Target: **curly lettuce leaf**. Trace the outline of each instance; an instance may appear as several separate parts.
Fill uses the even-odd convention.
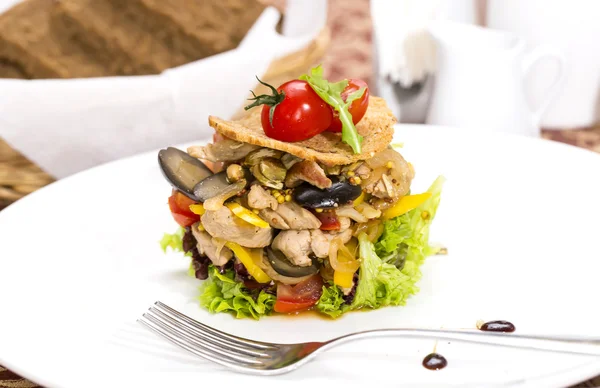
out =
[[[404,304],[407,298],[415,292],[414,283],[417,281],[406,275],[395,266],[391,264],[383,262],[376,253],[373,243],[369,241],[367,235],[363,233],[358,236],[359,242],[359,252],[361,263],[358,282],[355,296],[351,306],[354,309],[367,308],[376,309],[384,306]]]
[[[160,242],[161,248],[166,254],[167,248],[171,248],[172,251],[177,252],[183,252],[183,237],[185,233],[185,228],[179,227],[176,232],[171,234],[165,233],[162,238]]]
[[[328,315],[332,318],[337,318],[349,309],[349,305],[345,304],[344,296],[342,291],[339,287],[332,283],[328,285],[324,285],[323,288],[322,294],[316,306],[317,311],[323,314]]]
[[[353,309],[362,307],[377,308],[390,305],[394,306],[404,305],[409,296],[416,294],[419,290],[416,284],[421,277],[420,267],[428,256],[435,253],[436,249],[429,244],[429,228],[436,214],[440,202],[442,187],[445,181],[444,177],[440,176],[432,184],[427,191],[433,195],[420,206],[402,215],[384,222],[384,231],[378,242],[374,245],[363,235],[359,236],[359,249],[361,264],[356,294],[352,305]]]
[[[209,268],[209,278],[203,282],[199,299],[201,305],[212,313],[226,312],[231,313],[237,318],[249,318],[258,319],[262,316],[271,314],[277,297],[262,290],[256,294],[251,294],[249,290],[245,289],[242,283],[235,281],[235,274],[233,270],[229,269],[223,275],[212,264]]]
[[[426,257],[436,253],[439,248],[431,246],[429,242],[429,234],[430,226],[436,215],[441,198],[442,187],[445,182],[444,176],[439,176],[426,191],[432,195],[418,207],[402,215],[389,220],[384,223],[384,231],[381,237],[375,246],[377,254],[381,257],[397,257],[401,254],[405,256],[404,265],[411,262],[421,265]],[[405,252],[399,252],[399,250],[405,250]]]

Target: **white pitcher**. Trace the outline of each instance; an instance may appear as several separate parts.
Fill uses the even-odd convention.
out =
[[[540,135],[540,118],[559,90],[563,75],[564,59],[561,53],[549,46],[539,46],[528,51],[526,42],[515,35],[472,25],[449,22],[441,22],[431,26],[431,31],[437,43],[437,69],[434,89],[428,112],[427,123],[518,134],[535,137]],[[554,60],[558,65],[554,82],[550,85],[543,101],[529,103],[525,90],[525,84],[535,65],[542,60]]]

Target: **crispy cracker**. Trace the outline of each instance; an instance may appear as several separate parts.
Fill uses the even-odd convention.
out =
[[[262,128],[260,116],[262,109],[255,109],[246,117],[240,120],[232,121],[223,120],[217,117],[209,116],[209,124],[218,132],[225,136],[238,141],[275,149],[289,153],[303,159],[317,161],[327,165],[343,165],[370,158],[376,153],[386,148],[392,140],[394,130],[393,126],[397,121],[383,98],[371,96],[369,100],[369,106],[365,115],[356,126],[358,131],[364,138],[362,144],[362,153],[354,154],[350,146],[342,142],[340,133],[324,132],[302,142],[284,142],[267,137]]]

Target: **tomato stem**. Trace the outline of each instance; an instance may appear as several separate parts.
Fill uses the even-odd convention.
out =
[[[253,103],[245,107],[244,109],[247,110],[257,106],[264,105],[270,106],[269,115],[269,120],[271,125],[273,125],[273,119],[275,107],[284,100],[285,96],[285,92],[281,91],[281,92],[278,91],[271,85],[262,81],[257,77],[256,77],[259,83],[266,86],[271,89],[272,95],[263,94],[258,96],[251,90],[253,98],[248,99],[254,101]]]

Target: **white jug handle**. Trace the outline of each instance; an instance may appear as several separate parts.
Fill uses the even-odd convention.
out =
[[[565,73],[565,65],[566,63],[564,55],[558,50],[552,46],[546,45],[541,45],[534,48],[523,60],[523,85],[534,66],[540,61],[544,59],[554,59],[558,65],[557,73],[545,96],[537,108],[532,109],[534,124],[539,127],[543,114],[556,96],[559,90],[558,86],[562,83]]]

